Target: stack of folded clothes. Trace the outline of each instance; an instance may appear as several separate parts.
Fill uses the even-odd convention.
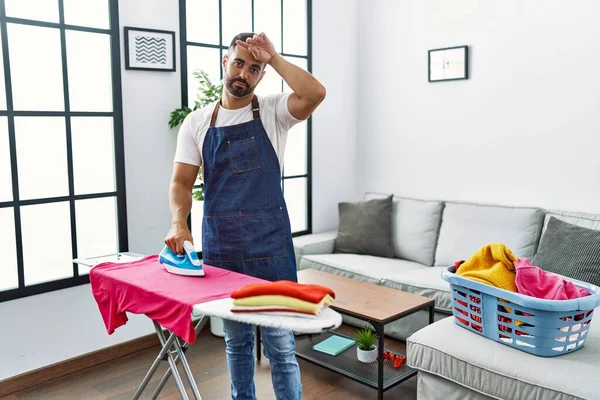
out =
[[[335,299],[335,293],[329,288],[323,286],[311,284],[302,284],[292,281],[283,280],[279,281],[257,284],[250,284],[233,292],[230,296],[234,299],[231,311],[239,313],[257,313],[274,315],[295,316],[310,318],[316,318],[324,308],[329,306]]]

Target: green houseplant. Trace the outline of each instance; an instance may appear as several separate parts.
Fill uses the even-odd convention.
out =
[[[357,344],[357,357],[359,361],[366,363],[370,363],[375,361],[377,357],[377,348],[378,336],[375,332],[370,329],[363,328],[357,330],[355,337]]]
[[[211,103],[220,99],[223,87],[223,81],[213,83],[206,72],[201,69],[197,69],[193,72],[193,76],[197,79],[199,83],[197,97],[192,108],[186,106],[173,110],[170,115],[169,126],[172,129],[178,127],[184,120],[188,114]],[[195,200],[200,201],[204,201],[204,184],[202,181],[202,168],[199,168],[197,183],[194,185],[192,195]]]

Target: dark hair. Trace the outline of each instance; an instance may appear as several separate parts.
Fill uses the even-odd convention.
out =
[[[230,44],[228,49],[228,53],[231,53],[235,48],[237,46],[236,41],[239,40],[245,42],[247,38],[252,38],[255,34],[251,32],[244,32],[236,35],[232,40]]]

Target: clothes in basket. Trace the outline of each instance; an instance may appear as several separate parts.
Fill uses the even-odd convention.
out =
[[[488,338],[519,350],[544,357],[553,357],[581,349],[584,345],[593,316],[593,311],[600,303],[600,288],[584,282],[570,280],[578,287],[587,290],[589,296],[568,300],[549,300],[537,298],[499,288],[463,277],[455,273],[455,266],[450,266],[442,272],[442,278],[450,283],[453,315],[457,325]]]

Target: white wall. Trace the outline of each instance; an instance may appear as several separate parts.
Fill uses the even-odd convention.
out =
[[[447,0],[380,0],[360,2],[359,73],[359,108],[362,112],[359,122],[359,191],[371,190],[411,196],[528,205],[595,212],[600,212],[600,95],[599,53],[595,50],[600,32],[600,3],[595,0],[568,2],[560,0],[497,0],[493,1]],[[466,81],[427,83],[427,49],[469,44],[471,78]]]
[[[173,109],[181,107],[181,82],[179,36],[179,2],[175,0],[120,0],[120,25],[176,31],[176,72],[132,71],[122,69],[123,110],[126,164],[127,200],[129,239],[129,250],[143,254],[158,254],[164,246],[164,239],[170,227],[171,217],[168,199],[168,192],[176,143],[177,129],[169,130],[168,123],[170,113]]]
[[[313,0],[312,40],[313,64],[312,73],[326,87],[327,97],[313,115],[312,151],[313,163],[313,192],[312,196],[313,212],[313,231],[317,232],[337,226],[338,218],[337,204],[341,201],[358,200],[356,186],[357,182],[356,147],[357,124],[359,119],[358,108],[357,73],[365,66],[358,62],[358,32],[357,28],[358,16],[358,0]]]
[[[170,213],[168,205],[168,188],[177,133],[169,130],[167,123],[170,111],[181,104],[180,76],[179,63],[175,72],[125,71],[123,50],[121,50],[127,204],[130,250],[144,254],[158,253],[164,245],[163,239],[170,225]],[[2,303],[0,309],[2,353],[0,367],[0,380],[154,332],[153,324],[145,317],[130,315],[128,323],[111,335],[107,335],[89,285],[72,288]],[[120,33],[123,40],[123,26],[145,27],[179,32],[179,9],[177,0],[119,0]],[[179,55],[178,40],[176,50]]]

